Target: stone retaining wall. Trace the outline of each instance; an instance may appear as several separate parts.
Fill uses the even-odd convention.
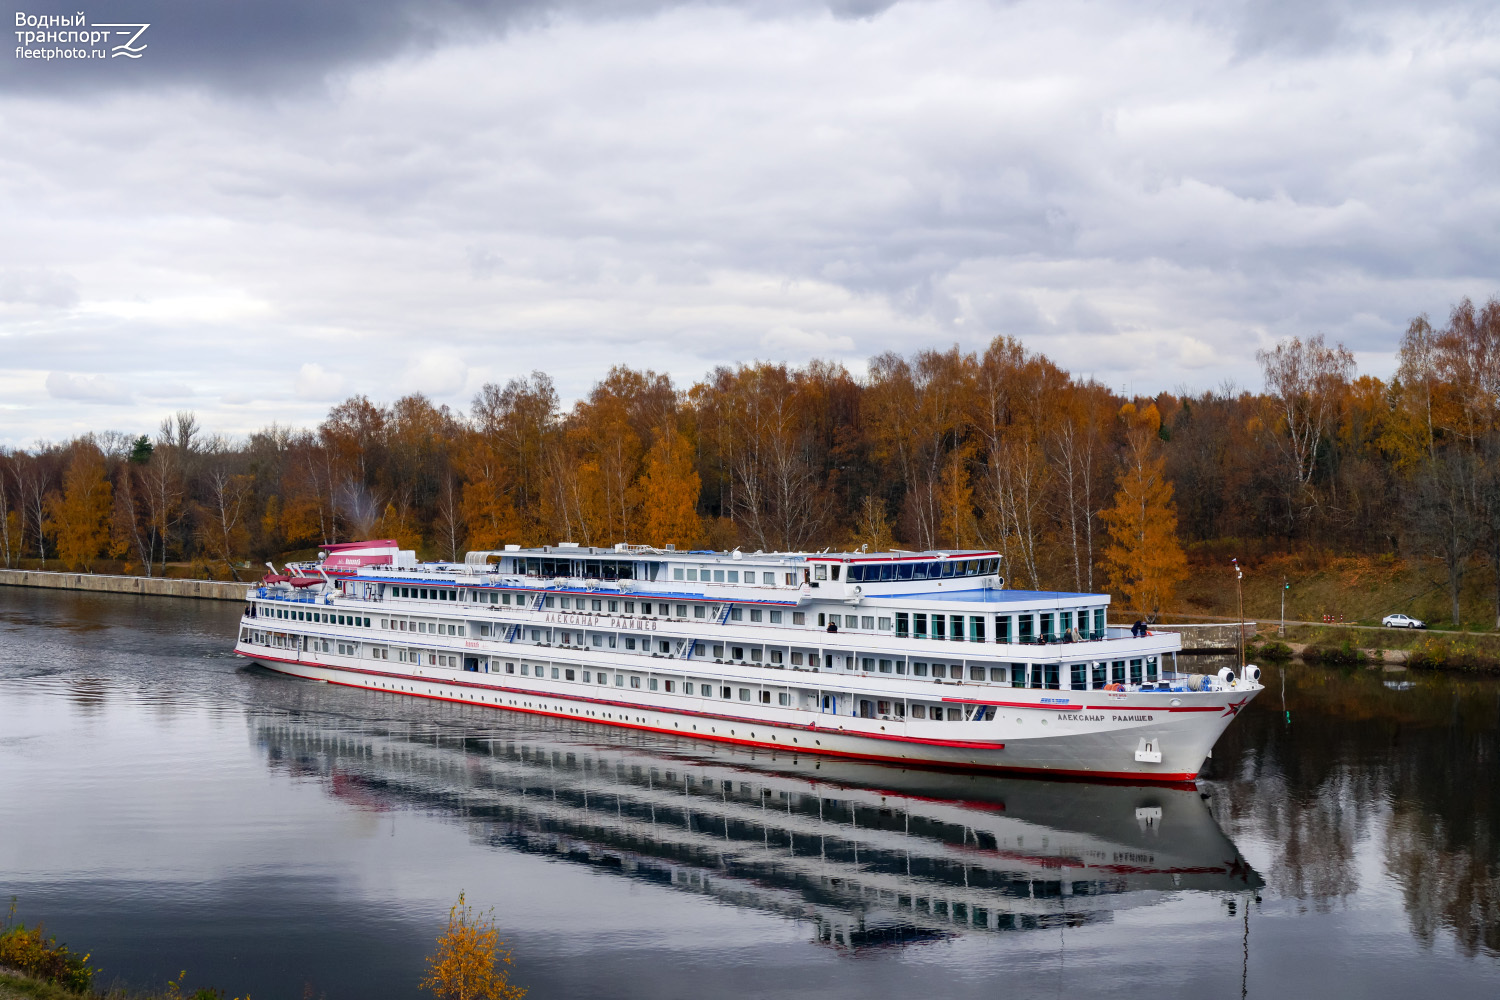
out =
[[[0,586],[12,586],[207,599],[233,601],[243,601],[250,584],[201,580],[103,575],[0,569]]]
[[[1255,637],[1257,624],[1249,621],[1239,624],[1235,623],[1211,624],[1158,624],[1150,626],[1153,632],[1175,632],[1182,635],[1183,652],[1221,652],[1238,649],[1241,628],[1246,641]]]

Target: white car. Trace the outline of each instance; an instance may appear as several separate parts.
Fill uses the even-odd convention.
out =
[[[1382,619],[1382,625],[1386,627],[1399,628],[1426,629],[1426,622],[1398,613],[1389,615]]]

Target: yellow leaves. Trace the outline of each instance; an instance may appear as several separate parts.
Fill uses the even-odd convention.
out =
[[[109,539],[109,522],[112,506],[112,488],[106,476],[103,455],[90,443],[79,443],[64,475],[62,494],[50,493],[45,500],[46,518],[44,527],[54,538],[59,556],[70,569],[92,570],[93,562],[101,553]]]
[[[395,540],[400,548],[417,550],[422,544],[422,537],[408,505],[404,502],[387,503],[381,516],[372,528],[372,533],[375,538]]]
[[[511,952],[500,943],[493,919],[493,910],[476,917],[461,891],[457,903],[451,908],[447,931],[437,939],[438,948],[428,959],[428,974],[419,985],[421,989],[430,990],[440,1000],[519,1000],[526,995],[527,989],[508,983],[509,970],[496,968],[497,961],[512,965]]]
[[[692,463],[692,449],[687,439],[673,427],[665,426],[659,432],[646,458],[644,471],[633,492],[637,498],[642,536],[646,544],[657,546],[673,544],[680,548],[694,545],[702,534],[702,526],[697,514],[701,480]]]
[[[1176,586],[1187,578],[1187,559],[1177,538],[1177,522],[1172,485],[1165,477],[1165,459],[1142,450],[1120,470],[1113,506],[1100,513],[1111,540],[1104,553],[1103,567],[1109,575],[1111,587],[1125,596],[1128,606],[1152,615],[1158,614],[1171,602]]]
[[[876,496],[867,496],[863,499],[856,521],[852,544],[856,547],[864,546],[873,552],[892,551],[896,546],[896,540],[886,514],[886,504]]]

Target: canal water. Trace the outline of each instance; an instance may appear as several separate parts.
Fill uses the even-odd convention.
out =
[[[1267,671],[1268,690],[1229,729],[1195,790],[961,776],[766,754],[302,682],[249,666],[229,654],[239,606],[209,602],[0,588],[0,892],[104,968],[101,982],[158,987],[185,968],[189,987],[213,985],[236,997],[376,1000],[417,996],[425,959],[458,893],[493,915],[514,956],[513,976],[537,998],[1148,996],[1499,996],[1500,982],[1500,686],[1490,682],[1298,667]]]

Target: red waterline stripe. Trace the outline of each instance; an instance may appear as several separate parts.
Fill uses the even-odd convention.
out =
[[[1005,744],[991,741],[941,740],[851,730],[830,726],[811,726],[703,712],[689,709],[647,707],[613,700],[543,692],[500,685],[489,685],[470,681],[433,678],[307,661],[245,653],[235,649],[236,655],[251,659],[259,659],[329,670],[380,677],[407,682],[422,682],[448,685],[486,691],[511,693],[531,698],[550,697],[566,701],[611,707],[618,710],[667,712],[676,715],[742,725],[763,725],[779,729],[853,736],[870,739],[963,750],[1000,750]]]
[[[415,692],[391,691],[366,685],[329,679],[326,683],[382,693],[402,695],[603,725],[792,753],[870,761],[923,770],[966,771],[985,773],[1002,773],[1113,782],[1134,785],[1171,785],[1192,787],[1196,773],[1154,774],[1135,772],[1113,772],[1025,767],[1011,765],[917,760],[880,754],[868,754],[795,744],[791,745],[673,729],[515,706],[470,702],[462,699]],[[281,660],[278,662],[297,663],[301,661]],[[322,666],[315,664],[299,664],[306,666]]]

